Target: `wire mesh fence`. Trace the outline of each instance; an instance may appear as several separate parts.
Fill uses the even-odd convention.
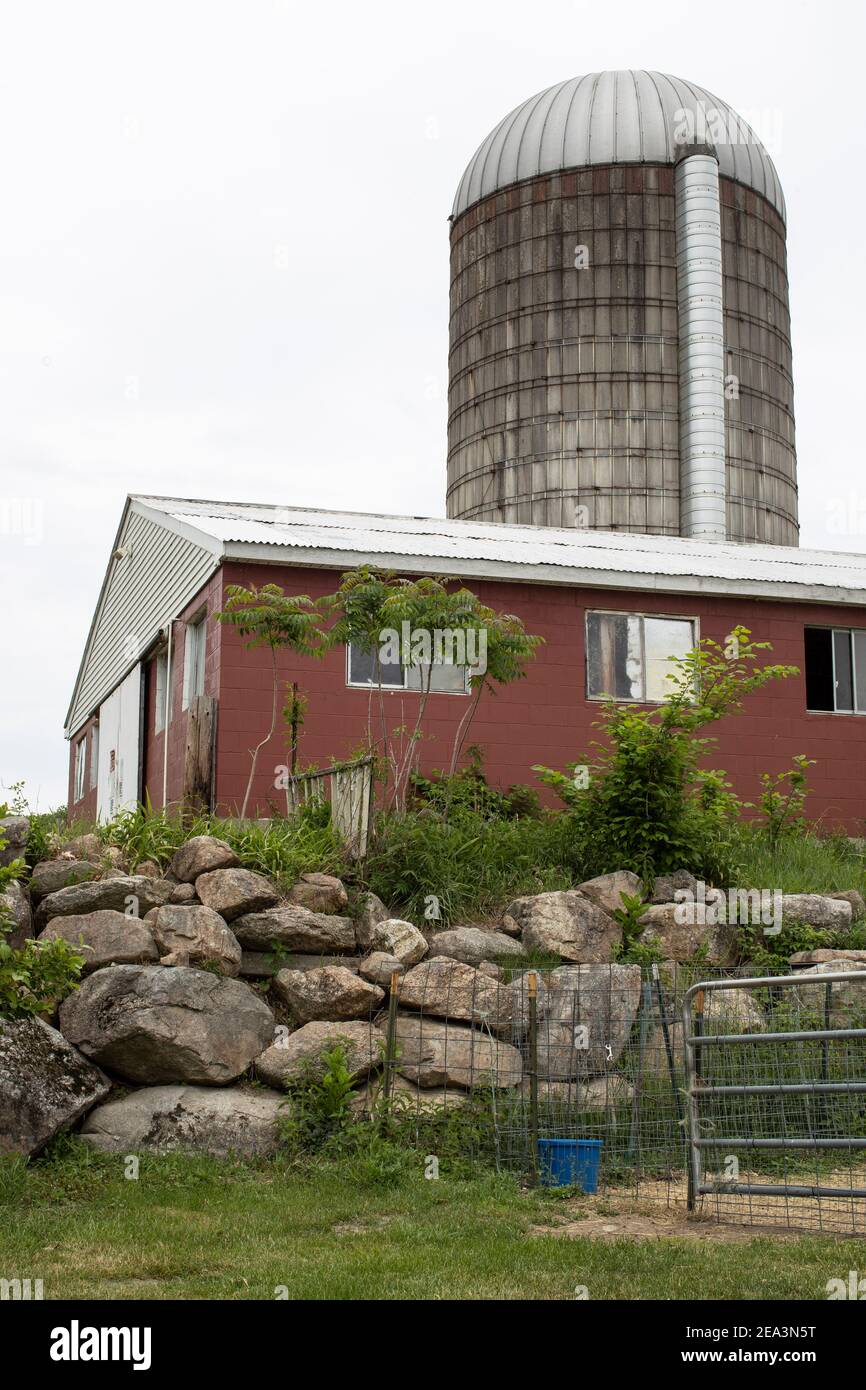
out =
[[[386,1039],[382,1073],[366,1090],[402,1118],[402,1132],[435,1149],[431,1117],[446,1123],[462,1157],[516,1172],[530,1181],[546,1181],[547,1140],[596,1141],[599,1159],[597,1191],[680,1205],[724,1219],[866,1233],[866,974],[824,978],[822,966],[798,974],[741,978],[735,972],[694,964],[645,968],[629,964],[567,965],[497,978],[448,958],[432,958],[394,982],[389,1013],[377,1022]]]

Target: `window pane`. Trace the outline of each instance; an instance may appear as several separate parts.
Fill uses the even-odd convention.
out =
[[[854,631],[852,635],[854,647],[855,673],[855,708],[861,712],[866,712],[866,631]]]
[[[830,629],[814,628],[806,627],[804,634],[806,690],[806,702],[808,711],[831,711],[835,709],[833,668],[832,633]]]
[[[638,700],[642,698],[642,686],[640,620],[624,614],[591,613],[587,614],[587,692],[590,697],[612,696],[617,699]]]
[[[677,675],[677,668],[671,664],[671,657],[683,658],[694,648],[694,630],[692,621],[669,619],[647,618],[644,622],[645,661],[646,667],[646,701],[663,702],[676,690],[676,683],[668,677]]]
[[[90,789],[96,788],[98,777],[99,730],[98,722],[93,725],[91,732],[90,765]]]
[[[84,795],[84,782],[86,741],[83,736],[77,743],[75,747],[74,786],[74,796],[76,803]]]
[[[403,668],[398,664],[384,663],[379,666],[378,653],[371,649],[365,649],[350,643],[349,650],[349,683],[353,685],[381,685],[386,688],[404,688]]]
[[[443,693],[466,693],[467,689],[466,666],[434,662],[429,686],[430,692]],[[428,672],[431,668],[426,662],[407,668],[407,688],[415,690],[427,690]]]
[[[193,691],[195,696],[201,696],[204,692],[204,678],[206,643],[206,625],[203,619],[195,625],[194,634],[194,644],[195,660],[193,677],[194,681]]]
[[[165,704],[166,692],[167,658],[166,654],[160,654],[156,660],[155,718],[154,727],[155,733],[161,732],[165,724]]]
[[[846,630],[833,630],[833,641],[835,686],[835,707],[837,711],[853,711],[853,686],[851,656],[851,633]]]

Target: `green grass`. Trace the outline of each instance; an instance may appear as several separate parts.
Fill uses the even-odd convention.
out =
[[[774,852],[765,837],[746,825],[739,838],[742,878],[741,886],[754,886],[789,893],[827,893],[856,889],[866,898],[866,855],[844,836],[835,835],[819,838],[813,834],[793,834],[784,838]]]
[[[123,1159],[93,1154],[67,1142],[58,1156],[31,1163],[0,1161],[0,1275],[43,1279],[47,1299],[272,1299],[281,1285],[292,1299],[573,1299],[576,1285],[586,1285],[591,1299],[823,1299],[827,1280],[866,1266],[866,1241],[758,1236],[731,1244],[705,1239],[617,1240],[555,1237],[536,1230],[580,1218],[585,1201],[520,1190],[513,1180],[492,1175],[460,1180],[443,1171],[439,1181],[424,1180],[422,1155],[407,1155],[390,1171],[343,1161],[299,1170],[273,1163],[259,1166],[224,1164],[201,1158],[143,1157],[138,1181],[123,1179]]]

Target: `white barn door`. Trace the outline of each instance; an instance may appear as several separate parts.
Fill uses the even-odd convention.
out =
[[[97,797],[97,816],[100,821],[109,820],[121,811],[134,808],[138,800],[140,722],[141,718],[141,665],[137,664],[124,680],[101,705],[99,711],[99,743]]]

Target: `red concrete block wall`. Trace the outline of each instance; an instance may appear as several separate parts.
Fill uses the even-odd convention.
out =
[[[866,799],[866,716],[806,713],[804,668],[804,626],[866,627],[866,609],[698,595],[661,595],[648,589],[628,592],[467,579],[466,584],[493,608],[518,614],[529,631],[545,638],[524,679],[483,696],[466,741],[482,746],[488,780],[500,786],[522,783],[538,787],[532,764],[561,768],[590,751],[601,706],[586,698],[584,666],[585,613],[594,609],[698,618],[701,636],[721,641],[740,623],[774,647],[766,660],[800,667],[801,674],[749,696],[742,714],[721,721],[712,731],[719,743],[707,765],[725,769],[741,798],[755,802],[760,792],[760,773],[786,770],[797,753],[815,759],[807,814],[855,834],[862,834]],[[168,803],[178,802],[182,794],[186,715],[182,708],[185,622],[207,606],[205,693],[217,697],[216,800],[220,813],[237,813],[242,803],[250,768],[250,752],[269,728],[273,698],[270,650],[247,648],[234,628],[216,621],[228,584],[280,583],[286,593],[317,597],[335,591],[339,571],[233,562],[222,566],[174,623],[171,719],[169,734]],[[345,651],[336,649],[320,660],[279,652],[280,707],[293,680],[308,702],[299,748],[299,766],[323,766],[357,752],[366,742],[369,710],[378,728],[378,694],[346,686]],[[434,693],[429,698],[419,761],[424,771],[447,767],[456,730],[469,697]],[[284,805],[283,795],[274,785],[276,770],[289,762],[289,735],[279,718],[276,736],[261,750],[249,815]],[[152,661],[148,682],[145,784],[154,806],[162,806],[164,734],[154,732],[155,665]],[[420,694],[384,691],[387,728],[414,724]],[[88,793],[73,813],[94,817],[96,806],[87,769]],[[73,773],[70,756],[70,808]]]
[[[723,720],[712,730],[719,744],[708,765],[725,768],[741,798],[757,801],[761,772],[784,771],[799,752],[817,760],[811,774],[810,815],[860,834],[866,806],[866,716],[806,713],[803,628],[807,625],[866,626],[866,609],[703,596],[660,595],[650,591],[623,592],[488,581],[465,581],[487,605],[519,615],[529,631],[545,638],[524,679],[483,697],[467,740],[484,748],[486,773],[493,784],[538,783],[530,768],[539,763],[561,768],[590,750],[600,705],[586,698],[584,666],[585,613],[589,608],[698,618],[701,635],[722,642],[736,624],[748,626],[756,640],[769,640],[774,647],[765,660],[799,667],[801,675],[772,684],[749,698],[741,715]],[[221,632],[217,776],[217,798],[223,810],[240,806],[250,767],[249,751],[269,727],[272,694],[269,652],[245,648],[236,632],[226,625]],[[300,743],[300,762],[321,766],[355,752],[365,740],[369,694],[346,686],[345,653],[340,649],[320,661],[278,653],[280,682],[297,681],[309,704]],[[456,728],[466,708],[466,696],[430,694],[420,761],[423,770],[447,766]],[[318,596],[336,589],[338,573],[279,566],[229,564],[224,567],[224,583],[280,583],[286,592]],[[254,793],[261,811],[280,797],[273,787],[274,768],[288,761],[287,739],[281,734],[261,751]],[[420,695],[408,692],[385,692],[388,728],[413,721]],[[378,696],[372,710],[378,719]]]

